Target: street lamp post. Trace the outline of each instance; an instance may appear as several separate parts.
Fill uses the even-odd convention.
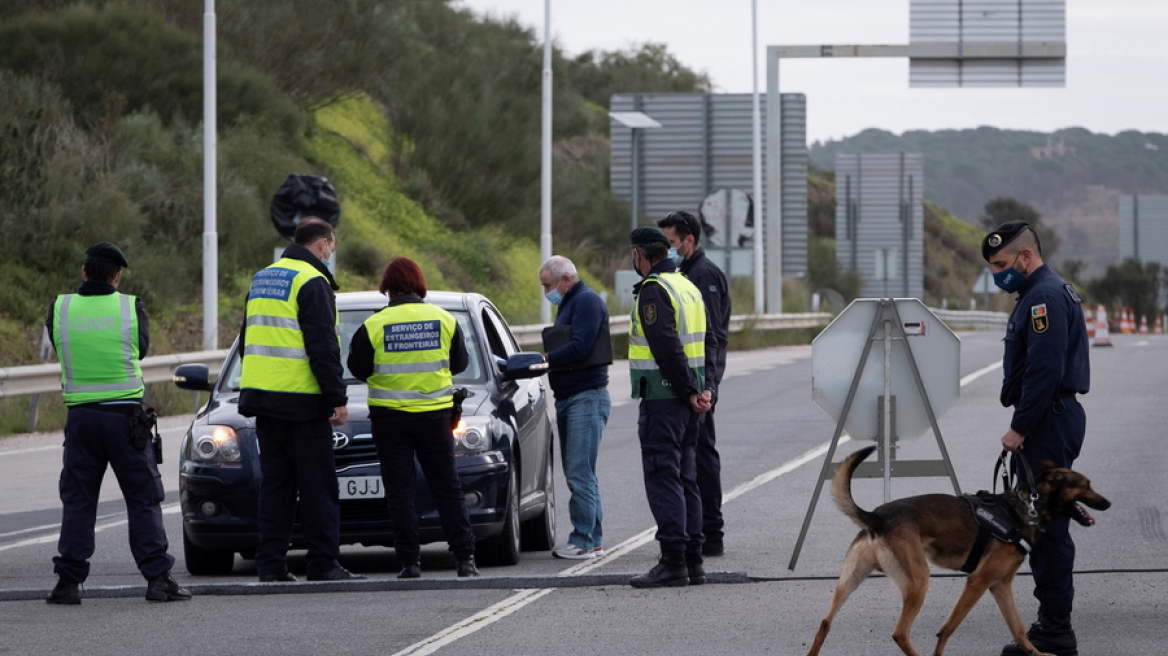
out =
[[[218,350],[218,305],[217,300],[218,288],[217,281],[218,269],[216,200],[217,192],[217,107],[216,46],[216,27],[215,0],[206,0],[204,19],[204,85],[204,213],[203,260],[204,350]]]
[[[547,261],[552,255],[551,213],[552,209],[552,45],[551,22],[551,0],[545,0],[545,14],[542,83],[542,132],[541,155],[541,224],[540,247],[541,263]],[[540,302],[541,314],[541,322],[546,324],[551,322],[551,305],[546,299],[541,297]]]

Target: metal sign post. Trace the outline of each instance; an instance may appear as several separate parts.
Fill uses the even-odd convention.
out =
[[[841,408],[837,411],[830,384],[818,379],[814,383],[817,403],[838,420],[789,565],[794,570],[824,484],[834,474],[833,456],[846,426],[851,437],[874,438],[881,447],[877,462],[861,463],[854,476],[862,478],[883,477],[885,503],[891,499],[891,477],[949,477],[956,495],[960,488],[936,419],[955,399],[949,380],[959,389],[956,364],[960,357],[929,358],[939,362],[922,376],[910,340],[933,335],[941,340],[931,352],[949,354],[957,338],[916,299],[881,298],[855,300],[817,339],[813,346],[825,351],[838,351],[834,339],[851,337],[847,329],[866,312],[872,312],[872,319],[853,375]],[[897,460],[898,440],[914,438],[913,414],[923,415],[934,435],[941,454],[940,460]],[[875,416],[864,417],[851,413],[862,388],[868,394],[877,390]],[[873,347],[878,344],[883,350],[883,371],[879,386],[874,389],[872,373],[866,371]],[[910,375],[908,379],[894,368],[894,359]],[[931,400],[928,391],[937,388],[939,399]],[[927,388],[924,381],[926,377],[938,383]],[[915,398],[896,392],[915,391]],[[906,321],[901,309],[913,315]],[[901,416],[898,423],[898,396]]]

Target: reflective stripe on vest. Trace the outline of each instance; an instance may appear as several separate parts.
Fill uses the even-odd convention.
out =
[[[385,308],[365,321],[373,353],[374,372],[367,381],[369,405],[411,412],[422,412],[446,409],[453,405],[452,375],[450,371],[449,354],[457,323],[452,315],[438,307],[424,303],[409,303]]]
[[[60,295],[54,305],[54,338],[60,362],[64,400],[67,406],[106,401],[142,398],[145,389],[139,361],[138,321],[134,296],[116,293],[94,296]]]
[[[700,390],[705,385],[705,348],[706,316],[704,304],[697,288],[680,273],[667,272],[649,276],[643,284],[661,283],[669,297],[676,319],[676,330],[689,366]],[[636,307],[632,314],[629,337],[629,350],[628,355],[632,396],[650,400],[678,398],[682,392],[674,391],[662,374],[651,351]]]
[[[298,319],[298,295],[304,284],[323,275],[312,265],[302,260],[283,258],[253,276],[246,307],[247,315],[240,388],[289,393],[320,394],[322,390],[311,369],[305,347],[304,338]],[[339,313],[334,319],[339,326]]]

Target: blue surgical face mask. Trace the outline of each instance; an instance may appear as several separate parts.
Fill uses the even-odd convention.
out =
[[[563,299],[563,295],[555,288],[553,288],[545,294],[545,298],[553,305],[560,305]]]
[[[678,253],[678,249],[671,247],[668,252],[668,258],[673,261],[676,267],[680,267],[684,261],[684,257]]]
[[[993,274],[994,284],[1006,292],[1011,293],[1017,292],[1027,277],[1016,269],[1017,257],[1013,266],[1007,269]]]

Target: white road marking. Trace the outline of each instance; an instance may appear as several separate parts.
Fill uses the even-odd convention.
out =
[[[0,545],[0,552],[27,546],[43,544],[54,542],[58,540],[59,536],[59,529],[57,532],[45,535],[27,539],[4,545]],[[96,526],[94,532],[99,533],[109,529],[125,525],[128,523],[128,519],[121,519]],[[179,501],[161,506],[163,515],[174,514],[181,512]],[[59,528],[59,525],[54,525],[50,527],[37,527],[42,529],[47,528]]]
[[[552,592],[553,588],[521,590],[508,598],[392,655],[397,656],[423,656],[434,653],[443,647],[488,626]],[[722,503],[727,503],[795,469],[824,455],[830,447],[829,441],[810,450],[798,457],[749,481],[743,483],[724,495]],[[654,526],[628,539],[611,549],[607,549],[604,556],[586,561],[561,572],[558,576],[571,576],[583,574],[611,562],[652,541],[657,530]],[[1003,367],[1000,361],[968,374],[960,380],[960,386],[964,387],[986,374]],[[842,435],[838,444],[850,441],[850,437]]]

